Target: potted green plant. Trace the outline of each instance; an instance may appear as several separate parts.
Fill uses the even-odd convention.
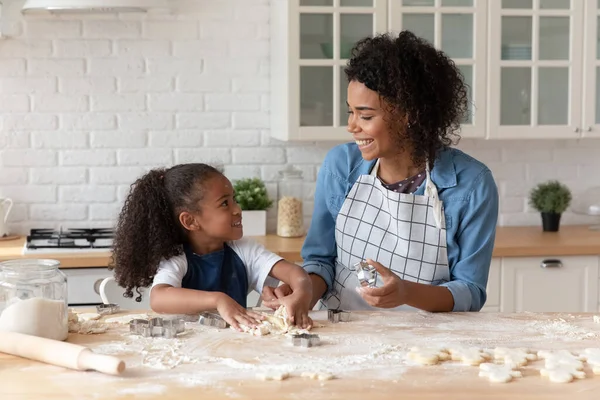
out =
[[[245,178],[234,181],[234,189],[236,201],[242,210],[242,223],[245,236],[262,236],[266,235],[267,209],[272,206],[273,202],[269,197],[264,182],[259,178]]]
[[[555,232],[559,230],[561,215],[567,209],[571,202],[572,198],[571,192],[568,187],[555,180],[551,180],[539,184],[531,190],[529,198],[529,204],[534,208],[541,213],[543,229],[543,231]]]

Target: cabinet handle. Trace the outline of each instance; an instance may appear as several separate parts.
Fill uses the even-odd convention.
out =
[[[580,131],[580,129],[581,128],[577,127],[573,129],[574,134],[575,133],[579,133]]]
[[[547,260],[543,260],[540,265],[541,268],[559,268],[563,266],[562,262],[560,260],[556,259],[545,259]]]
[[[588,126],[586,129],[587,132],[591,132],[592,130],[592,126]]]

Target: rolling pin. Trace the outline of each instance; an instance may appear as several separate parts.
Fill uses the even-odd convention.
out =
[[[117,375],[121,373],[125,370],[125,362],[116,357],[94,353],[91,349],[79,345],[13,332],[0,332],[0,351],[9,354],[54,365],[82,371],[89,370],[93,370],[107,374],[113,375]]]

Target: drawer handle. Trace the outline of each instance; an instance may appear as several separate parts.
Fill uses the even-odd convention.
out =
[[[562,262],[560,260],[556,259],[548,259],[542,261],[540,267],[543,268],[559,268],[563,266]]]

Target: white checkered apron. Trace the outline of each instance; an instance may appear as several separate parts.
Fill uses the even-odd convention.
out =
[[[370,175],[361,175],[348,194],[337,217],[335,235],[337,246],[336,274],[333,288],[325,300],[327,308],[338,308],[346,310],[371,310],[378,309],[367,304],[354,289],[360,286],[353,267],[356,263],[370,258],[389,268],[401,278],[410,281],[434,285],[449,281],[449,273],[446,244],[446,230],[442,202],[438,197],[437,190],[430,178],[429,168],[427,172],[425,195],[402,194],[386,189],[377,178],[378,162]],[[415,310],[405,305],[393,310]],[[378,275],[377,286],[380,287],[384,284]]]

